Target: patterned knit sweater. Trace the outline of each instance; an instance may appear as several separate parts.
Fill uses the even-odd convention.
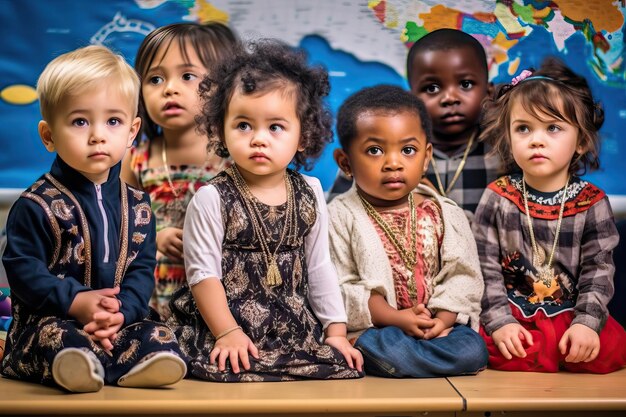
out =
[[[375,290],[385,297],[390,306],[397,308],[392,270],[383,245],[353,185],[349,191],[333,199],[329,205],[331,256],[337,269],[348,320],[349,337],[354,337],[373,326],[368,304],[371,291]],[[477,331],[479,324],[480,302],[483,291],[483,280],[480,270],[476,246],[468,221],[463,211],[451,200],[440,196],[428,187],[420,185],[416,191],[434,200],[441,208],[444,227],[444,236],[440,251],[440,270],[432,281],[431,296],[427,307],[432,311],[445,310],[457,313],[457,323],[467,325]]]

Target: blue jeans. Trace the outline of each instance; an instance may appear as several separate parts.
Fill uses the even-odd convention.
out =
[[[392,326],[381,328],[371,328],[365,331],[356,341],[354,346],[363,353],[366,374],[387,377],[412,377],[416,378],[427,377],[440,377],[460,375],[475,374],[486,367],[488,362],[488,354],[485,343],[481,336],[470,328],[463,325],[456,325],[447,336],[429,340],[417,339],[404,333],[400,328]]]

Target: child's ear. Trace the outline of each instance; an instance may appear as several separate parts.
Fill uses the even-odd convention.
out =
[[[49,124],[45,120],[41,120],[38,125],[38,132],[42,141],[46,149],[50,152],[54,152],[55,150],[51,129]]]
[[[127,148],[131,147],[134,140],[140,130],[141,124],[142,121],[140,117],[135,117],[131,125],[131,127],[127,144]]]
[[[422,176],[424,176],[428,170],[429,164],[432,157],[433,147],[432,149],[432,145],[430,142],[426,144],[426,151],[424,160],[424,164],[422,174]]]
[[[488,82],[487,93],[486,99],[487,98],[492,98],[494,97],[495,87],[493,82]]]
[[[588,146],[586,142],[579,140],[576,148],[575,151],[577,154],[582,156],[583,155],[588,152]]]
[[[349,160],[348,156],[342,148],[338,148],[333,151],[333,156],[336,162],[339,167],[347,177],[352,177],[352,171]]]

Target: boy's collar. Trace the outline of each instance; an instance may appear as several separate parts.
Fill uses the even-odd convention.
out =
[[[94,190],[94,183],[79,172],[70,166],[57,154],[49,172],[64,185],[73,191],[78,190]],[[114,185],[116,190],[119,186],[119,177],[121,170],[121,161],[114,166],[110,168],[109,174],[106,183],[100,184],[104,189]]]

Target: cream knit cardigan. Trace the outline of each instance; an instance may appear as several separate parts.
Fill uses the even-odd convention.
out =
[[[371,291],[375,290],[385,297],[390,306],[397,308],[392,270],[382,243],[353,185],[349,191],[334,198],[328,205],[330,224],[329,228],[331,257],[337,270],[347,315],[349,337],[355,337],[373,325],[368,305]],[[464,211],[451,200],[440,196],[433,189],[419,184],[416,191],[436,201],[442,212],[444,231],[443,241],[440,250],[441,269],[431,282],[430,297],[428,307],[433,313],[439,310],[446,310],[457,313],[457,323],[470,326],[477,332],[479,325],[480,304],[484,286],[476,244]]]

